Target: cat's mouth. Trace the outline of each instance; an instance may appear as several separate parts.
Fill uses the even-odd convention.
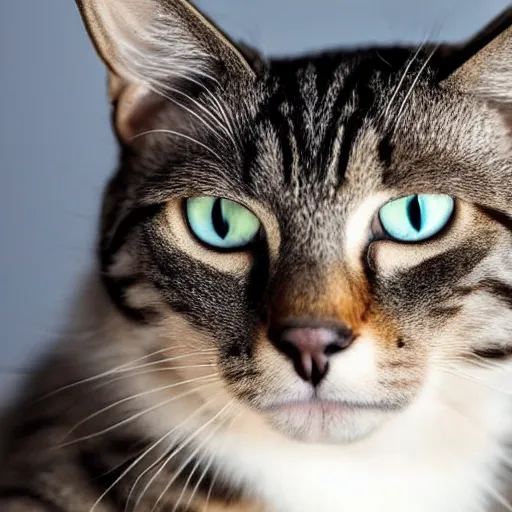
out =
[[[341,401],[325,400],[317,398],[310,398],[312,399],[285,401],[273,403],[261,408],[265,412],[281,412],[299,413],[343,414],[341,413],[357,410],[377,410],[389,412],[398,408],[395,404],[384,402],[364,402]]]
[[[315,398],[302,400],[280,401],[266,405],[259,410],[277,430],[295,439],[308,442],[344,443],[352,441],[368,434],[381,424],[391,413],[397,411],[398,407],[393,404],[385,402],[360,402],[325,400]]]

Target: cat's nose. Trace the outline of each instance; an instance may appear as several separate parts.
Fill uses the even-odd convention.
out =
[[[269,330],[269,338],[276,348],[291,359],[297,372],[300,377],[316,386],[320,383],[327,373],[329,366],[329,357],[347,348],[352,343],[353,333],[349,328],[339,324],[323,324],[314,322],[295,322],[287,325],[283,325]]]

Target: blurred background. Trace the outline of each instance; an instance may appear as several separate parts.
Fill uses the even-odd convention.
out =
[[[47,344],[55,338],[68,313],[66,307],[73,297],[77,280],[93,262],[96,223],[102,186],[114,167],[116,151],[111,133],[105,83],[105,71],[87,38],[73,0],[1,0],[0,5],[0,325],[0,400],[6,398],[17,381]],[[251,0],[203,0],[195,2],[236,39],[241,39],[268,54],[293,54],[332,46],[403,42],[418,43],[427,37],[452,41],[468,37],[509,4],[508,0]]]

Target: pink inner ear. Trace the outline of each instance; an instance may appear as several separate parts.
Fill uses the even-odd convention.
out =
[[[151,120],[154,119],[167,102],[164,98],[141,85],[125,85],[118,88],[117,93],[117,97],[111,97],[115,107],[115,128],[119,137],[127,144],[136,136],[140,133],[155,127],[151,125]]]

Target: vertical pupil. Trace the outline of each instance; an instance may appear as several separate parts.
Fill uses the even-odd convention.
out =
[[[229,224],[225,220],[223,216],[221,203],[222,199],[219,198],[215,200],[212,209],[212,222],[215,230],[219,237],[223,239],[227,236],[229,229]]]
[[[421,217],[421,209],[417,195],[414,195],[408,203],[407,208],[407,212],[411,225],[418,233],[421,229],[421,224],[422,226]]]

